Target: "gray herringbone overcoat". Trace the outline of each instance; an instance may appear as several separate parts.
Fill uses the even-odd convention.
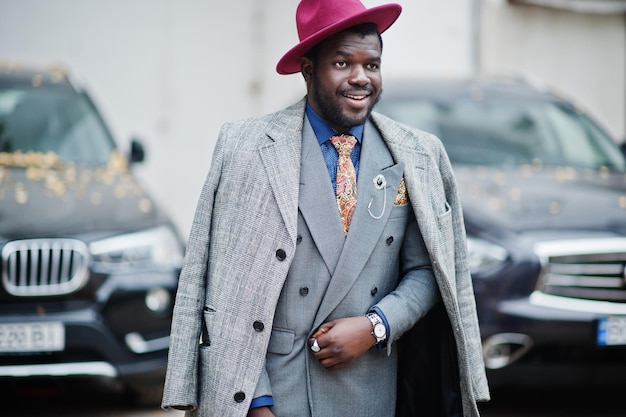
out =
[[[288,108],[264,117],[226,124],[221,131],[214,153],[211,168],[198,203],[176,298],[163,403],[163,407],[181,406],[212,411],[212,417],[245,417],[264,366],[270,335],[270,327],[297,242],[298,199],[305,100]],[[439,140],[433,136],[373,113],[370,121],[379,132],[395,162],[404,164],[404,176],[410,201],[429,256],[442,300],[446,328],[452,341],[453,368],[463,416],[478,416],[476,402],[487,400],[489,395],[485,376],[473,290],[466,262],[465,234],[460,204],[449,160]],[[423,390],[428,387],[399,384],[399,389]],[[399,415],[412,415],[403,410]]]

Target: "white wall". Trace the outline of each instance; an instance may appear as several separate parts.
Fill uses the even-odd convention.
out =
[[[184,235],[188,232],[198,195],[209,166],[211,154],[219,128],[223,122],[276,110],[304,95],[304,87],[299,75],[279,76],[274,70],[277,60],[298,41],[295,23],[296,0],[241,0],[222,2],[207,0],[0,0],[0,58],[35,64],[61,63],[83,76],[122,145],[126,147],[131,136],[136,135],[143,139],[148,151],[148,161],[137,170],[149,189],[175,219]],[[466,0],[404,0],[404,14],[384,36],[385,44],[383,71],[387,77],[407,73],[461,75],[471,72],[471,2]],[[388,1],[363,1],[369,7]]]
[[[0,58],[38,64],[61,63],[83,76],[122,145],[126,146],[131,136],[136,135],[143,139],[148,151],[148,161],[136,170],[148,188],[170,213],[185,235],[188,231],[219,128],[226,121],[277,110],[302,96],[305,89],[299,75],[281,76],[275,73],[275,62],[298,41],[294,19],[297,0],[240,0],[228,2],[205,0],[0,0]],[[386,78],[408,74],[455,76],[470,74],[473,70],[473,5],[481,4],[480,49],[480,68],[486,72],[512,71],[543,79],[582,103],[618,137],[624,137],[626,106],[626,20],[623,15],[597,16],[529,7],[510,6],[505,0],[399,0],[405,10],[398,20],[384,35],[384,74]],[[363,0],[368,7],[387,3],[383,0]]]
[[[578,103],[603,124],[618,141],[626,138],[626,14],[605,15],[587,14],[529,6],[513,6],[502,0],[482,0],[481,51],[481,69],[487,73],[513,72],[545,82]]]

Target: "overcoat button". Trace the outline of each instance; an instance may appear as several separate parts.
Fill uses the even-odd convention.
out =
[[[309,291],[308,287],[301,287],[299,290],[299,292],[301,296],[305,296],[308,295]]]
[[[393,236],[389,236],[386,241],[387,245],[391,245],[392,244],[394,240]]]
[[[379,288],[375,287],[371,289],[371,295],[374,296],[377,294],[378,290],[378,289]]]
[[[300,244],[302,240],[302,236],[300,235],[298,235],[297,238],[296,243],[299,244]]]
[[[234,398],[234,400],[238,403],[240,403],[244,401],[245,399],[245,393],[240,391],[240,392],[235,393]]]
[[[255,331],[260,332],[264,330],[264,326],[263,322],[259,321],[255,321],[253,324],[253,327]]]
[[[286,259],[286,252],[282,249],[278,249],[276,252],[276,258],[280,261],[282,261]]]

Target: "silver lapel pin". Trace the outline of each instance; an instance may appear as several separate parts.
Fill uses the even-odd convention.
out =
[[[381,219],[386,209],[386,196],[387,190],[386,185],[387,185],[385,177],[381,173],[373,178],[373,182],[376,189],[380,190],[381,188],[384,192],[383,207],[380,215],[376,216],[372,213],[371,208],[372,203],[373,201],[373,197],[370,201],[368,205],[368,212],[371,217],[376,220]]]

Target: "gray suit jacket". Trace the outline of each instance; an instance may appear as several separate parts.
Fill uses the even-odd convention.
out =
[[[263,373],[255,396],[274,395],[274,411],[277,416],[328,416],[393,417],[395,411],[397,356],[390,342],[386,353],[373,348],[348,367],[330,372],[324,369],[310,353],[307,341],[323,321],[363,315],[373,306],[379,306],[389,322],[391,341],[404,333],[435,304],[439,297],[429,258],[406,196],[394,203],[403,173],[403,164],[395,163],[376,127],[370,122],[366,123],[361,153],[358,186],[358,202],[347,238],[344,233],[327,169],[317,140],[309,123],[305,121],[303,128],[297,248],[276,309],[266,361],[267,373]],[[384,178],[384,183],[378,186],[374,178]]]
[[[301,172],[307,172],[307,160],[301,160],[304,112],[304,100],[291,107],[264,117],[226,124],[220,133],[211,168],[197,208],[178,290],[172,326],[170,351],[163,406],[190,406],[196,409],[191,415],[210,416],[245,416],[260,379],[262,387],[266,353],[270,344],[282,339],[272,331],[275,314],[282,315],[278,301],[293,260],[298,242],[298,223],[305,219],[324,264],[332,277],[342,273],[342,280],[330,280],[323,292],[323,301],[312,322],[311,331],[331,316],[365,311],[345,312],[336,310],[381,242],[382,227],[378,232],[357,226],[358,222],[369,222],[373,228],[385,222],[373,222],[365,204],[358,203],[353,225],[358,232],[347,237],[343,251],[331,250],[343,245],[344,236],[337,234],[336,221],[316,221],[306,216],[316,216],[316,204],[328,205],[313,193],[303,193],[301,198],[309,198],[300,217],[298,209],[300,192],[310,181],[301,186]],[[432,136],[373,113],[371,123],[379,132],[391,155],[390,164],[383,162],[376,170],[395,165],[386,175],[392,192],[387,193],[388,204],[392,202],[403,170],[412,209],[432,265],[454,338],[458,360],[458,384],[462,396],[464,415],[478,415],[475,402],[488,399],[473,293],[466,263],[465,234],[460,206],[450,165],[441,143]],[[392,340],[404,333],[419,317],[419,306],[406,311],[407,304],[395,303],[391,296],[377,300],[389,320]],[[359,203],[370,196],[373,212],[383,208],[381,193],[371,187],[362,194],[362,181],[374,173],[365,171],[359,174]],[[359,244],[350,245],[350,238]]]

